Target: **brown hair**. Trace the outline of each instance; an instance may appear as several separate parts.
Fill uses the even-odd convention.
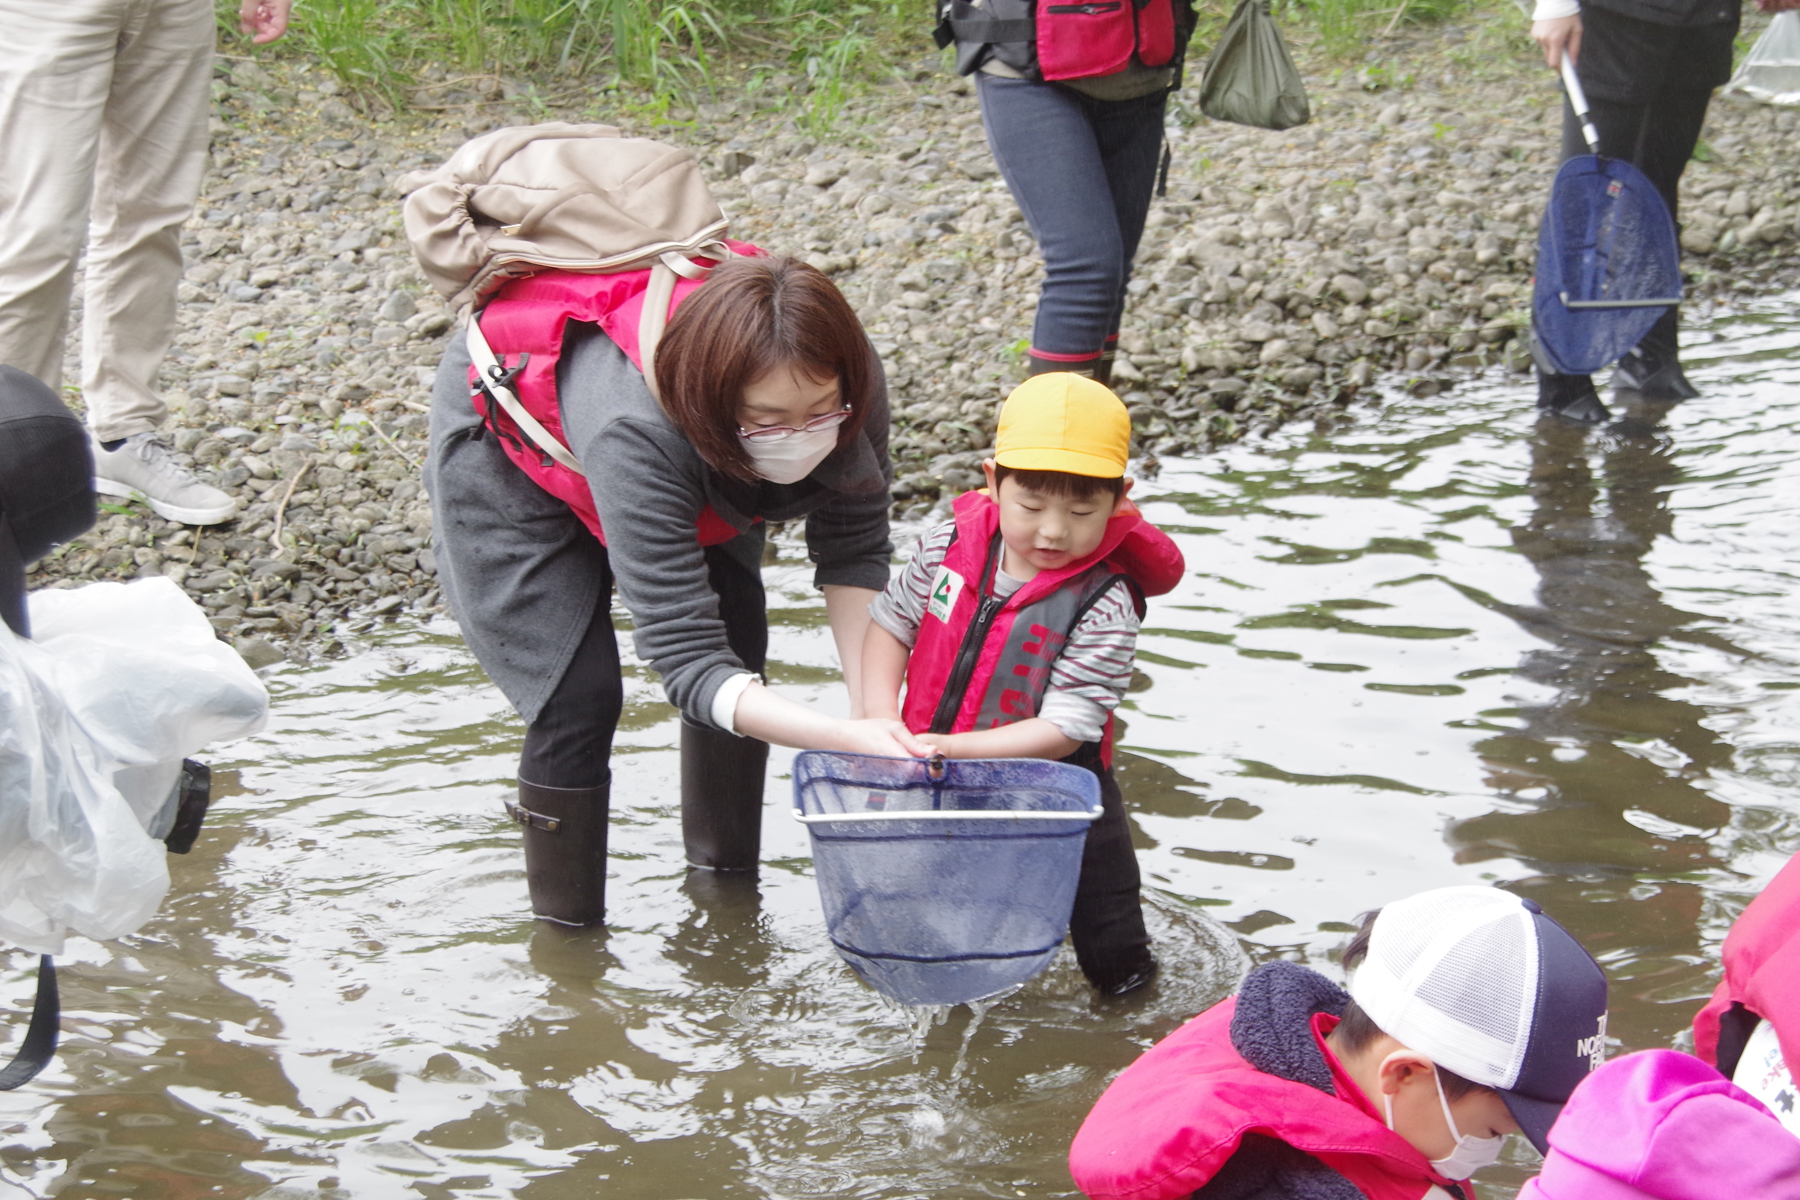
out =
[[[786,367],[814,380],[836,379],[850,416],[837,430],[840,447],[860,435],[867,414],[874,380],[868,343],[859,320],[843,296],[823,273],[799,260],[780,255],[735,258],[720,265],[676,309],[656,350],[654,366],[663,409],[707,464],[720,473],[747,482],[757,478],[739,433],[737,414],[746,386],[772,369]]]
[[[1007,478],[1014,478],[1025,488],[1049,496],[1064,497],[1079,501],[1088,499],[1103,492],[1109,494],[1115,503],[1123,493],[1123,477],[1096,477],[1061,471],[1016,469],[995,463],[995,491]]]
[[[1353,999],[1342,1012],[1339,1024],[1333,1032],[1345,1050],[1353,1054],[1362,1050],[1384,1033]],[[1359,919],[1360,927],[1342,953],[1342,964],[1346,970],[1354,969],[1367,955],[1375,921],[1381,912],[1377,909],[1363,913]],[[1484,1086],[1434,1064],[1447,1100],[1456,1100]]]

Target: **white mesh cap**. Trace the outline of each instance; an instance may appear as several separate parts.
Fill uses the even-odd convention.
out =
[[[1349,994],[1379,1029],[1448,1070],[1473,1082],[1501,1090],[1517,1085],[1530,1043],[1539,990],[1540,952],[1533,914],[1519,897],[1497,888],[1465,886],[1428,891],[1385,906],[1373,925],[1367,956],[1351,977]]]

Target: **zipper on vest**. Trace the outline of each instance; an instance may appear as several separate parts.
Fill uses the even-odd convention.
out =
[[[1000,534],[996,533],[991,544],[980,582],[982,593],[976,612],[960,644],[955,662],[929,730],[934,733],[950,733],[955,721],[990,627],[1005,601],[991,594],[990,583],[994,576],[1003,542]]]

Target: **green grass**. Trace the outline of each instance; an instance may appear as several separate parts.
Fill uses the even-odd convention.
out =
[[[1277,14],[1301,20],[1312,28],[1324,49],[1335,55],[1346,56],[1363,49],[1370,41],[1395,32],[1403,26],[1428,25],[1461,15],[1471,7],[1471,0],[1284,0]]]
[[[693,102],[713,93],[716,72],[727,63],[753,63],[764,76],[787,75],[775,103],[793,109],[803,125],[825,128],[835,121],[858,82],[878,76],[893,57],[929,47],[924,0],[530,0],[316,0],[295,5],[291,35],[265,53],[310,55],[359,96],[380,96],[397,108],[426,75],[499,76],[513,81],[550,77],[638,89],[665,108],[674,101]],[[218,21],[227,43],[248,49],[236,31],[236,2],[218,0]]]

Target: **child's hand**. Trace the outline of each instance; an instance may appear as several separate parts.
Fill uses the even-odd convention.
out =
[[[932,747],[918,736],[911,733],[901,721],[888,719],[863,719],[840,722],[840,743],[834,748],[843,752],[894,757],[927,757],[933,753]]]

